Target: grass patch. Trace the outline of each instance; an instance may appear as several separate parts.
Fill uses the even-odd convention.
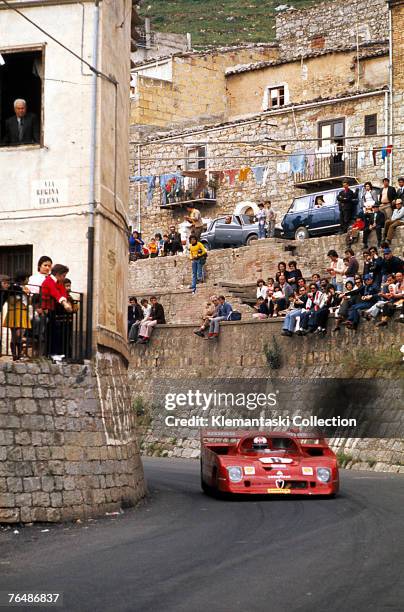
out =
[[[280,347],[277,341],[275,336],[272,336],[272,345],[266,344],[264,346],[264,351],[266,358],[267,363],[270,368],[275,370],[281,368],[282,364],[282,355]]]
[[[142,17],[150,17],[152,21],[152,27],[158,31],[184,34],[190,32],[194,47],[218,46],[249,42],[269,42],[275,39],[275,8],[281,4],[286,4],[298,9],[313,5],[316,0],[188,0],[144,0],[141,6],[140,13]]]
[[[366,369],[373,370],[381,370],[394,371],[395,377],[400,378],[404,377],[404,369],[402,366],[402,356],[399,350],[398,346],[391,346],[384,349],[374,350],[369,348],[359,349],[354,355],[350,354],[346,355],[343,362],[347,376],[354,376],[357,371]]]

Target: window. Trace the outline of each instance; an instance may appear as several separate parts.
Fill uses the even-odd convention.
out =
[[[302,212],[308,210],[310,205],[311,197],[309,194],[308,196],[304,196],[299,198],[297,198],[294,200],[289,212],[292,213]]]
[[[187,148],[187,170],[194,171],[192,170],[206,169],[206,146],[196,146],[198,147]]]
[[[377,114],[372,114],[370,115],[366,115],[365,118],[365,135],[376,135],[377,133]]]
[[[8,275],[10,278],[14,278],[16,272],[27,272],[30,276],[32,273],[32,267],[33,249],[32,245],[25,245],[21,246],[14,246],[0,247],[0,274]]]
[[[314,206],[320,208],[330,206],[334,206],[335,202],[336,194],[335,192],[329,192],[317,196],[315,197]]]
[[[18,50],[0,50],[3,61],[0,65],[0,143],[9,146],[21,144],[41,144],[42,109],[43,103],[43,62],[44,58],[43,47]],[[23,122],[23,132],[19,135],[17,122],[8,122],[9,119],[15,120],[14,103],[15,99],[24,99],[27,103],[27,117]]]
[[[285,105],[285,86],[280,86],[278,87],[268,87],[266,91],[266,109],[277,108]]]
[[[339,146],[344,146],[345,128],[345,119],[343,118],[318,123],[318,128],[319,146],[324,147],[331,146],[332,144],[336,144]]]

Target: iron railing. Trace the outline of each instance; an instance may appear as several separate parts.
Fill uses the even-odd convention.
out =
[[[85,336],[83,329],[83,294],[74,292],[69,293],[68,301],[72,311],[68,311],[51,297],[44,299],[41,287],[31,285],[27,286],[22,286],[11,283],[8,288],[0,287],[0,357],[11,357],[15,361],[22,359],[32,359],[42,357],[52,357],[74,363],[82,362],[84,358]]]
[[[198,202],[216,202],[216,187],[211,185],[203,178],[190,178],[188,177],[186,182],[183,185],[179,186],[173,182],[171,187],[169,183],[166,188],[162,187],[160,206],[165,207],[169,207],[177,205],[183,205],[187,203]]]
[[[323,154],[315,157],[314,162],[310,164],[310,159],[308,155],[304,172],[295,174],[294,181],[296,185],[309,182],[336,178],[340,178],[345,176],[356,177],[358,173],[358,154],[357,150],[349,150],[344,152],[328,155]]]

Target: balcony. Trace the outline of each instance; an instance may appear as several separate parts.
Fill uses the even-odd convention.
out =
[[[358,154],[357,150],[348,150],[344,153],[338,153],[330,155],[322,155],[316,156],[314,166],[310,168],[307,162],[304,173],[295,173],[294,180],[295,187],[302,188],[309,188],[316,187],[323,189],[327,187],[332,188],[340,185],[343,179],[347,179],[353,183],[357,183],[358,167]]]
[[[167,209],[175,207],[184,207],[190,204],[216,204],[216,182],[207,180],[205,172],[197,171],[183,173],[182,180],[177,182],[173,181],[172,183],[168,182],[165,188],[161,187],[160,203],[160,207]],[[200,176],[186,176],[192,174],[197,174]]]

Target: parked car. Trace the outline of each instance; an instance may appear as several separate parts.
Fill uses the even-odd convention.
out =
[[[340,187],[335,189],[309,194],[295,198],[280,224],[275,227],[275,236],[281,238],[302,240],[314,236],[319,236],[336,233],[340,228],[340,219],[339,204],[336,197],[342,188]],[[354,215],[359,211],[364,185],[354,185],[350,188],[357,193],[357,205]],[[375,190],[380,193],[380,188]]]
[[[265,494],[276,495],[285,494],[334,497],[339,491],[339,475],[337,459],[324,438],[315,434],[300,432],[265,432],[255,431],[243,432],[209,431],[203,430],[201,434],[201,488],[205,493],[220,494]]]
[[[258,223],[254,222],[250,216],[246,215],[227,215],[215,219],[211,221],[206,231],[201,234],[201,242],[209,249],[228,247],[238,247],[248,245],[252,242],[258,239]]]

